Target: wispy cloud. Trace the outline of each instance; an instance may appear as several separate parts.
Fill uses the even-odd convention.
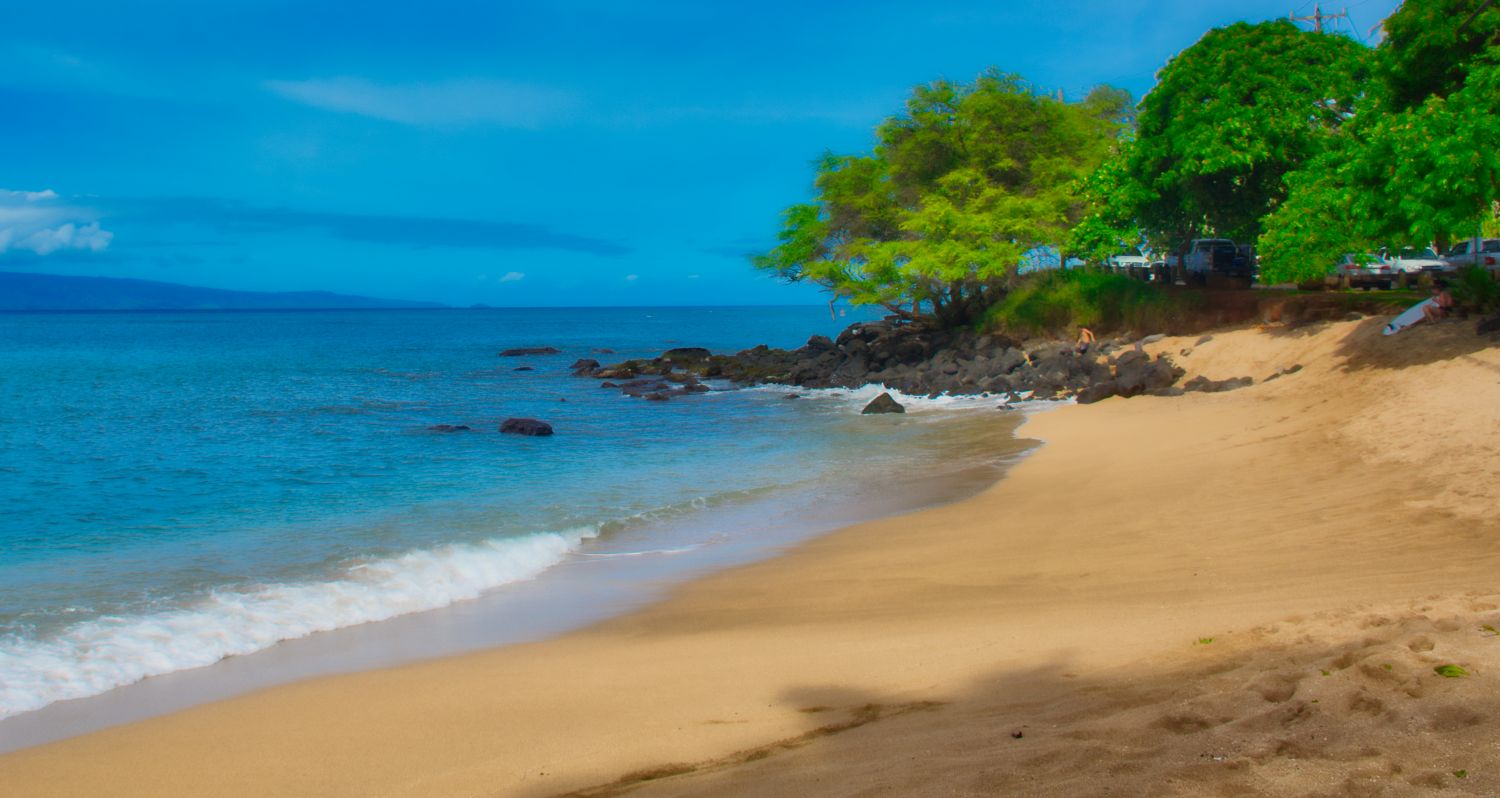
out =
[[[517,271],[510,271],[499,277],[497,281],[501,283],[514,282],[519,281],[525,278],[525,274]]]
[[[113,236],[111,232],[103,230],[91,209],[72,205],[50,189],[41,191],[17,191],[0,189],[0,255],[15,251],[44,256],[59,252],[72,251],[97,253],[107,249]]]
[[[537,85],[493,79],[476,78],[421,82],[381,83],[357,77],[334,77],[302,80],[273,80],[265,82],[265,87],[283,98],[325,110],[354,114],[409,125],[431,127],[458,127],[481,126],[534,129],[565,118],[578,104],[576,96],[569,92]]]
[[[341,240],[394,245],[503,249],[551,249],[605,256],[619,256],[631,251],[624,245],[614,241],[553,231],[540,225],[455,218],[325,212],[254,206],[224,198],[186,198],[139,199],[122,203],[116,217],[157,223],[203,225],[231,235],[316,230]]]

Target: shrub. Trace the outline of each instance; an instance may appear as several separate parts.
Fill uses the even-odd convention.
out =
[[[1484,267],[1472,266],[1459,272],[1450,284],[1449,289],[1458,307],[1468,312],[1479,314],[1500,313],[1500,283]]]
[[[1157,285],[1119,274],[1083,268],[1049,271],[1029,276],[990,311],[986,319],[987,326],[1021,334],[1051,334],[1086,326],[1099,334],[1125,329],[1152,330],[1162,329],[1185,309],[1182,295],[1169,294]]]

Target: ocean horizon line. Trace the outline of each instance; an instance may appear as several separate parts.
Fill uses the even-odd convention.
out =
[[[431,307],[340,307],[315,308],[299,307],[275,308],[152,308],[48,309],[0,309],[0,315],[75,315],[112,314],[116,315],[178,313],[223,313],[244,314],[350,312],[360,313],[379,312],[488,311],[571,310],[692,310],[696,309],[711,310],[810,308],[824,308],[827,303],[780,303],[752,304],[711,305],[689,304],[615,305],[566,305],[466,306],[450,305]]]

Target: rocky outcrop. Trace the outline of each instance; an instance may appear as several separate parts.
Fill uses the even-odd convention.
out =
[[[550,424],[533,418],[508,418],[502,422],[499,428],[501,433],[529,436],[550,436],[554,434],[554,430]]]
[[[733,354],[714,354],[702,348],[677,348],[650,359],[637,359],[595,368],[586,375],[627,385],[642,378],[689,386],[701,379],[719,379],[742,384],[784,384],[807,388],[854,387],[877,383],[910,395],[965,394],[1010,394],[1032,391],[1034,398],[1062,398],[1087,393],[1092,401],[1112,395],[1131,396],[1165,392],[1183,375],[1168,356],[1150,357],[1124,340],[1081,348],[1071,343],[1051,341],[1023,342],[1005,335],[943,329],[921,323],[886,320],[851,325],[835,339],[813,335],[803,347],[789,351],[762,345]],[[674,388],[653,383],[651,388],[626,391],[642,397]]]
[[[865,406],[861,412],[863,414],[902,414],[906,412],[905,407],[895,400],[889,391],[881,394]]]
[[[1182,390],[1189,392],[1217,393],[1235,390],[1253,385],[1254,380],[1249,376],[1231,378],[1223,380],[1214,380],[1200,375],[1190,379],[1182,385]]]
[[[549,355],[560,354],[561,350],[551,347],[525,347],[502,350],[499,354],[500,357],[513,357],[539,355]]]

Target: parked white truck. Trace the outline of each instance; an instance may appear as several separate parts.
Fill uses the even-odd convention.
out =
[[[1441,259],[1452,270],[1475,266],[1480,266],[1494,271],[1500,268],[1500,238],[1475,238],[1455,242]]]

